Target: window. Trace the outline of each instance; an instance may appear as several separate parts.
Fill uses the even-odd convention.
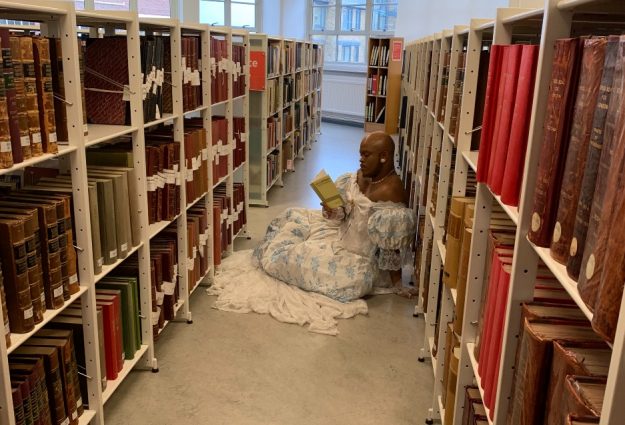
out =
[[[171,9],[170,0],[138,0],[138,12],[140,16],[155,17],[171,17]]]
[[[87,9],[106,10],[121,10],[128,11],[131,7],[138,8],[138,12],[140,16],[153,17],[171,17],[171,0],[137,0],[133,1],[129,0],[92,0],[88,1],[82,0],[75,0],[75,7],[79,10]]]
[[[219,26],[223,25],[237,27],[242,27],[251,30],[255,30],[258,19],[259,8],[256,0],[200,0],[200,22]]]
[[[335,64],[360,67],[364,67],[366,59],[367,40],[370,35],[393,35],[395,30],[398,0],[309,0],[310,14],[309,31],[312,41],[324,45],[324,61],[331,66]]]

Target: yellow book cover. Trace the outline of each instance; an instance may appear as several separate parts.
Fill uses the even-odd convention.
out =
[[[310,185],[324,204],[329,208],[333,209],[346,205],[336,185],[329,175],[322,169],[314,178],[310,184]]]

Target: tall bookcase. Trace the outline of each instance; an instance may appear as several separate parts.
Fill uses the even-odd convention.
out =
[[[284,186],[283,174],[296,170],[296,159],[304,159],[305,150],[310,149],[320,131],[321,117],[321,86],[323,67],[322,46],[305,41],[280,38],[262,34],[251,34],[250,39],[252,56],[258,60],[253,72],[257,72],[255,78],[259,86],[251,90],[250,99],[250,202],[255,205],[268,206],[267,194],[273,186]]]
[[[383,38],[370,37],[368,47],[368,62],[365,107],[365,132],[382,131],[392,134],[397,133],[397,124],[399,112],[399,101],[401,85],[403,38],[399,37]]]
[[[526,238],[532,222],[532,208],[547,109],[547,101],[556,39],[582,35],[620,34],[625,10],[622,1],[547,0],[543,1],[510,2],[512,7],[493,10],[494,19],[471,19],[468,25],[458,25],[407,44],[402,82],[402,116],[400,132],[400,163],[405,184],[411,195],[411,205],[419,215],[422,226],[417,236],[417,269],[415,280],[419,282],[421,294],[427,294],[427,299],[419,298],[414,313],[424,315],[426,336],[419,360],[430,358],[435,378],[431,404],[426,422],[461,423],[465,409],[465,387],[477,384],[484,399],[484,385],[474,350],[478,337],[478,329],[487,273],[485,269],[489,229],[495,209],[517,227],[508,296],[505,300],[506,311],[496,385],[496,401],[488,419],[488,423],[506,423],[511,400],[514,371],[521,331],[522,303],[533,300],[538,266],[546,267],[589,321],[593,315],[581,298],[576,283],[567,274],[565,267],[552,258],[549,249],[537,247]],[[491,44],[517,44],[529,42],[540,44],[519,207],[508,206],[487,184],[468,179],[477,169],[479,146],[474,137],[480,129],[480,114],[484,107],[478,88],[488,71],[488,63],[479,60]],[[445,234],[449,216],[448,207],[452,196],[466,196],[468,190],[475,192],[475,214],[472,226],[465,294],[460,300],[457,290],[442,284],[442,272],[446,256]],[[607,424],[619,423],[625,415],[625,407],[619,400],[625,389],[625,302],[614,300],[621,309],[613,345],[600,423]],[[449,381],[450,353],[446,353],[447,323],[454,320],[459,302],[463,302],[462,331],[458,336],[460,344],[453,355],[458,358],[455,391],[445,393],[452,401],[443,404],[444,381]],[[457,135],[450,114],[455,90],[461,89]],[[464,72],[457,72],[459,54],[464,54]],[[436,328],[439,343],[433,353]],[[445,113],[441,116],[441,100],[445,100]],[[451,404],[454,413],[444,411]]]
[[[0,337],[0,423],[15,424],[8,360],[8,355],[78,299],[82,314],[84,347],[75,347],[85,353],[89,408],[79,418],[79,424],[104,423],[103,406],[135,366],[158,371],[153,330],[150,249],[154,239],[166,228],[175,229],[177,236],[177,261],[179,297],[175,305],[176,318],[192,323],[189,298],[201,284],[210,282],[215,272],[213,253],[213,189],[220,185],[224,186],[231,202],[221,219],[226,221],[230,240],[245,233],[245,224],[235,235],[233,224],[247,211],[249,200],[248,190],[249,78],[249,36],[246,31],[189,24],[170,19],[143,19],[130,12],[75,11],[72,2],[1,1],[2,18],[40,23],[40,35],[61,39],[63,54],[64,104],[67,114],[69,142],[61,143],[57,154],[45,154],[0,170],[0,175],[22,174],[29,165],[54,168],[71,173],[73,216],[80,288],[61,308],[47,311],[33,331],[25,334],[11,334],[10,348]],[[90,213],[86,155],[87,149],[106,145],[122,137],[130,142],[137,185],[136,199],[130,199],[130,203],[139,207],[132,211],[139,226],[140,242],[128,252],[138,256],[138,289],[140,301],[141,347],[132,360],[126,360],[117,378],[108,382],[105,390],[101,389],[100,358],[106,354],[99,350],[95,291],[100,281],[122,264],[125,260],[102,266],[102,272],[95,273],[92,245],[93,218]],[[83,122],[81,79],[79,66],[78,33],[84,33],[86,27],[92,37],[122,37],[126,44],[129,83],[124,92],[130,108],[130,121],[128,125],[74,125]],[[148,194],[151,183],[146,170],[146,134],[162,123],[172,127],[175,140],[180,142],[180,165],[172,179],[180,182],[180,214],[173,219],[148,224]],[[171,52],[171,68],[163,83],[171,86],[172,111],[160,113],[154,121],[143,123],[143,76],[141,72],[141,36],[163,35]],[[183,68],[183,37],[197,37],[200,48],[201,93],[198,107],[185,111],[183,104],[183,82],[187,77]],[[189,182],[200,163],[212,164],[218,155],[228,159],[228,174],[218,182],[213,182],[212,173],[208,172],[207,190],[195,199],[187,202],[185,182]],[[219,104],[212,102],[210,77],[215,61],[211,61],[211,36],[226,40],[227,50],[219,66],[227,79],[227,99]],[[198,117],[207,135],[207,148],[190,161],[185,161],[185,118]],[[208,234],[188,235],[188,212],[193,206],[204,204],[209,212]],[[196,256],[196,245],[189,240],[190,235],[209,247],[209,264],[205,274],[194,281],[189,281]],[[218,146],[213,146],[211,138],[212,116],[222,114],[228,122],[228,133]],[[244,183],[245,195],[235,203],[233,195],[235,183]],[[232,46],[242,46],[243,53],[238,66],[233,57]],[[244,84],[238,96],[233,97],[233,83],[242,79]],[[234,118],[243,118],[236,135],[233,122]],[[240,163],[234,168],[235,148]],[[230,245],[223,255],[233,251]],[[0,314],[0,328],[4,326]]]

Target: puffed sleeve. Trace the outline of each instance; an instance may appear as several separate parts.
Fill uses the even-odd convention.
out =
[[[377,247],[376,252],[379,270],[397,270],[401,269],[403,256],[415,238],[415,222],[414,211],[408,208],[397,206],[393,207],[376,209],[370,217],[368,223],[368,231],[370,239]]]

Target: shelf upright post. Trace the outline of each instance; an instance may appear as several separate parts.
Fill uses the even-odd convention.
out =
[[[142,79],[140,65],[141,52],[140,47],[140,28],[137,16],[133,15],[132,19],[126,24],[128,49],[129,87],[131,87],[130,100],[131,124],[137,128],[132,134],[132,145],[134,166],[138,182],[138,193],[140,210],[136,213],[140,214],[142,246],[138,249],[139,269],[139,288],[141,320],[142,344],[148,346],[144,359],[144,366],[158,372],[157,360],[155,356],[152,326],[152,318],[150,256],[150,236],[148,214],[147,191],[147,177],[145,158],[145,140],[143,128],[144,124],[142,90]]]
[[[480,59],[484,38],[484,30],[478,29],[492,21],[487,19],[471,19],[468,35],[464,85],[459,119],[459,130],[456,142],[457,150],[453,194],[460,197],[465,193],[468,168],[462,152],[470,151],[477,97],[476,93],[479,73],[488,71],[480,69]],[[476,338],[476,329],[475,324],[479,317],[479,309],[476,305],[480,298],[481,288],[475,289],[476,282],[483,282],[483,261],[481,268],[478,263],[479,259],[483,260],[482,255],[473,259],[473,265],[469,265],[467,283],[465,297],[460,357],[458,370],[454,416],[454,422],[463,417],[464,407],[464,388],[472,384],[474,377],[471,363],[466,346],[467,342],[474,342]],[[479,232],[478,236],[474,233],[473,238],[483,238],[480,242],[486,242],[485,235]],[[483,232],[484,224],[480,223]]]
[[[509,295],[507,302],[507,312],[502,345],[501,363],[499,372],[498,393],[493,423],[505,422],[511,393],[516,353],[520,330],[519,325],[521,318],[521,303],[533,299],[534,285],[538,260],[536,253],[527,239],[527,233],[530,227],[535,185],[547,107],[547,96],[549,89],[554,51],[554,44],[557,39],[569,37],[573,13],[569,11],[559,11],[557,5],[560,0],[546,0],[536,75],[533,101],[520,202],[519,219],[516,236]]]

